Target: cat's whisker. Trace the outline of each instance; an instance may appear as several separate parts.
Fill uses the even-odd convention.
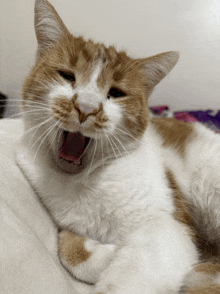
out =
[[[110,137],[111,142],[112,142],[117,149],[118,150],[118,154],[122,157],[123,156],[120,149],[116,143],[114,139],[116,138],[112,135],[114,134],[109,134],[113,137]]]
[[[26,108],[31,109],[49,109],[49,107],[45,105],[46,106],[36,105],[26,105],[26,107],[22,106],[24,105],[16,104],[12,104],[14,105],[8,105],[6,106],[13,107],[20,107],[22,111],[29,111],[25,109],[28,109]]]
[[[59,132],[59,129],[56,133],[55,131],[50,141],[50,147],[49,145],[50,149],[49,147],[47,154],[48,155],[50,150],[51,150],[52,147]]]
[[[63,132],[62,128],[63,124],[62,122],[59,127],[60,127],[59,131],[60,133],[58,137],[56,138],[58,138],[57,142],[57,146],[58,146],[61,138],[61,136]]]
[[[34,142],[30,148],[31,149],[36,145],[39,140],[41,140],[42,137],[44,137],[44,136],[48,131],[49,130],[50,130],[53,125],[51,126],[49,126],[41,135],[41,136],[39,136],[35,142]]]
[[[39,113],[41,114],[43,112],[47,110],[48,112],[48,109],[34,109],[36,110],[22,111],[20,112],[15,114],[8,117],[6,117],[10,119],[12,118],[16,118],[18,116],[20,117],[24,114],[30,113],[33,114],[37,113],[35,114]]]
[[[39,122],[40,123],[44,120],[48,118],[48,113],[44,115],[40,115],[40,117],[36,117],[32,118],[32,120],[38,123]]]
[[[59,121],[56,122],[56,123],[47,129],[45,137],[43,139],[39,145],[36,152],[34,156],[34,160],[33,160],[34,162],[37,156],[37,154],[40,148],[47,137],[51,132],[59,123]],[[45,134],[45,133],[46,132],[42,133]]]
[[[116,136],[114,136],[115,138],[119,143],[127,154],[130,155],[130,153],[125,147],[122,143],[120,139]]]
[[[29,110],[23,110],[24,113],[27,113],[29,111],[35,110],[35,111],[39,110],[39,111],[43,110],[41,111],[45,110],[49,111],[51,109],[49,107],[37,106],[33,105],[35,106],[31,106],[27,109]]]
[[[121,138],[121,140],[124,140],[122,141],[126,140],[127,143],[128,141],[129,145],[131,143],[130,136],[125,136],[125,134],[121,132],[122,133],[117,133],[117,136]]]
[[[121,142],[114,134],[112,131],[111,133],[110,133],[113,138],[121,145],[124,150],[124,151],[128,153],[129,156],[130,153],[128,151]],[[121,152],[121,151],[117,145],[118,144],[115,144],[121,156],[123,155]]]
[[[25,103],[25,107],[27,103],[28,106],[37,106],[40,105],[38,106],[48,107],[48,104],[36,101],[26,101]]]
[[[37,126],[37,127],[33,133],[30,139],[28,144],[28,148],[32,149],[31,148],[30,146],[32,143],[33,139],[35,136],[37,132],[43,124],[44,123],[39,123]]]
[[[103,144],[103,138],[101,135],[101,147],[102,161],[102,166],[104,166],[104,157]]]
[[[115,157],[117,160],[117,155],[111,142],[111,140],[106,132],[107,131],[103,131],[105,132],[105,135],[111,147]]]
[[[33,138],[37,132],[40,128],[42,126],[49,122],[54,118],[52,117],[51,117],[46,120],[38,124],[25,132],[24,133],[23,135],[27,134],[28,132],[33,131],[36,127],[36,129],[29,142],[28,147],[29,149],[29,146],[31,150],[35,144],[36,144],[39,139],[40,141],[40,137],[36,140],[34,144],[30,147],[30,144]],[[43,135],[42,133],[41,137]]]
[[[117,127],[114,128],[121,132],[132,138],[136,141],[140,143],[142,142],[136,138],[132,135],[123,127],[126,131],[125,131],[121,129],[122,126],[120,126],[120,128]]]
[[[80,157],[79,159],[81,159],[84,155],[88,149],[90,145],[91,141],[91,139],[90,139],[88,144],[83,152],[83,153]]]
[[[24,114],[29,112],[31,111],[35,112],[34,111],[38,112],[37,111],[41,112],[45,111],[49,112],[50,109],[47,107],[42,107],[36,106],[38,107],[30,107],[30,109],[28,110],[24,110],[23,112]]]
[[[58,124],[59,122],[58,126],[58,130],[54,132],[54,134],[51,140],[50,141],[50,145],[48,149],[47,156],[49,153],[51,149],[52,151],[52,146],[53,146],[55,141],[58,136],[59,136],[60,139],[62,132],[63,132],[61,128],[63,124],[62,122],[61,124],[59,119]]]
[[[21,105],[21,107],[24,103],[26,104],[30,103],[28,104],[39,104],[43,105],[48,106],[46,103],[38,102],[40,101],[24,100],[23,98],[19,99],[9,98],[7,99],[2,99],[0,100],[6,103],[6,104],[10,106],[14,104],[16,105]],[[35,95],[36,99],[37,97],[42,98],[41,96]],[[15,103],[16,101],[16,104]]]
[[[10,101],[9,102],[6,100],[0,100],[1,105],[0,106],[1,107],[7,107],[9,105]],[[15,106],[22,105],[19,103],[17,103]],[[13,104],[12,104],[9,106],[13,106]]]
[[[91,170],[95,155],[97,147],[97,137],[95,133],[95,141],[94,139],[95,143],[93,150],[93,154],[91,162],[87,175],[87,183],[88,181],[89,175]]]
[[[39,104],[43,104],[41,105],[49,106],[45,103],[40,102],[38,101],[26,100],[22,99],[24,98],[18,99],[10,98],[12,99],[1,99],[1,101],[3,101],[7,103],[8,104],[13,104],[15,102],[20,102],[20,105],[24,103]],[[39,95],[33,95],[36,97],[43,98]]]
[[[29,101],[25,106],[23,104],[18,101],[10,101],[4,104],[5,105],[0,105],[0,108],[13,109],[15,108],[17,112],[13,115],[15,116],[20,114],[20,112],[27,112],[28,110],[25,110],[25,107],[29,109],[30,110],[35,108],[38,109],[49,109],[49,107],[48,105],[43,103],[33,102]],[[1,100],[0,102],[1,104]]]
[[[109,144],[109,140],[105,131],[106,130],[103,130],[104,132],[106,145],[108,150],[107,151],[108,155],[112,154],[111,153],[111,148],[110,150],[111,145]]]
[[[103,142],[106,142],[106,144],[108,151],[107,149],[108,158],[110,154],[111,155],[111,144],[110,146],[109,142],[106,132],[104,131],[105,136],[106,140]],[[111,156],[109,157],[113,157]]]
[[[23,136],[34,130],[36,128],[38,128],[44,124],[45,124],[54,118],[52,117],[51,117],[46,120],[42,122],[41,122],[38,124],[32,127],[23,133]]]

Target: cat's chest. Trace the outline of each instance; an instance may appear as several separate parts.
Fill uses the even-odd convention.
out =
[[[85,177],[81,176],[69,175],[57,170],[42,156],[42,160],[33,165],[31,156],[27,156],[27,152],[20,152],[20,162],[24,171],[50,212],[53,218],[60,227],[70,229],[76,233],[106,242],[115,242],[119,238],[140,226],[150,218],[165,210],[172,212],[173,207],[171,198],[169,194],[169,190],[166,183],[164,169],[160,155],[160,148],[158,144],[154,144],[154,140],[147,140],[139,149],[129,155],[115,160],[106,166],[101,166],[90,175],[86,173]]]
[[[160,168],[146,169],[145,164],[133,164],[122,160],[121,164],[119,161],[106,169],[102,169],[94,174],[89,180],[85,180],[78,183],[74,183],[74,177],[65,183],[56,179],[50,183],[44,180],[44,184],[40,186],[46,188],[41,191],[46,204],[57,223],[64,228],[68,228],[78,234],[109,243],[115,243],[122,236],[127,234],[131,230],[145,222],[150,215],[151,211],[164,208],[169,203],[169,199],[166,197],[167,189],[162,177]],[[163,189],[164,193],[160,193]],[[154,175],[157,174],[157,179]]]
[[[51,182],[51,188],[48,187],[50,192],[54,191],[53,195],[50,194],[46,196],[46,191],[42,191],[42,195],[54,218],[59,225],[64,228],[68,228],[81,235],[96,239],[98,239],[103,242],[114,242],[118,239],[120,235],[124,234],[133,222],[138,222],[143,212],[149,205],[144,197],[145,197],[144,188],[140,189],[142,179],[137,179],[136,183],[132,183],[132,179],[128,173],[124,178],[122,177],[114,180],[114,177],[106,179],[107,175],[87,184],[81,184],[67,183],[65,187],[56,183],[57,188]]]

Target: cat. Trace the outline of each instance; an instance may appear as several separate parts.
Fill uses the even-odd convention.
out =
[[[31,184],[60,230],[58,243],[61,262],[74,277],[94,285],[94,294],[135,294],[220,293],[220,285],[219,266],[217,262],[220,234],[220,220],[219,216],[220,194],[220,136],[199,124],[190,124],[166,118],[150,118],[148,103],[148,99],[154,88],[171,70],[179,60],[179,53],[172,51],[141,59],[130,58],[125,51],[117,51],[114,46],[107,46],[79,37],[73,37],[69,32],[54,8],[47,0],[35,0],[35,28],[38,44],[36,63],[23,84],[23,103],[25,131],[17,149],[17,163]]]

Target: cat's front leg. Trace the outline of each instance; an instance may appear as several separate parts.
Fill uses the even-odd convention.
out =
[[[101,275],[100,280],[96,286],[95,294],[177,294],[182,285],[185,276],[192,268],[194,264],[198,262],[198,256],[196,248],[188,233],[186,228],[181,224],[174,220],[172,216],[167,215],[153,220],[140,229],[134,232],[127,237],[121,247],[117,251],[113,260],[107,269]]]
[[[108,244],[104,245],[94,240],[78,236],[69,231],[64,230],[60,232],[59,237],[59,244],[58,249],[59,255],[61,262],[64,266],[72,275],[78,279],[87,283],[95,284],[100,279],[100,275],[109,264],[113,257],[116,247],[115,245]]]

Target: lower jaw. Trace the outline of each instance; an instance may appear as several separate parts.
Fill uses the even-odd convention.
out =
[[[83,162],[82,158],[76,161],[70,161],[66,159],[59,157],[61,158],[59,159],[67,164],[75,166],[81,166],[82,164],[82,160]]]
[[[75,174],[82,172],[83,168],[84,170],[83,159],[80,160],[80,164],[77,164],[77,165],[72,162],[69,162],[63,159],[58,158],[57,164],[58,164],[59,169],[60,169],[64,172],[68,173]]]

